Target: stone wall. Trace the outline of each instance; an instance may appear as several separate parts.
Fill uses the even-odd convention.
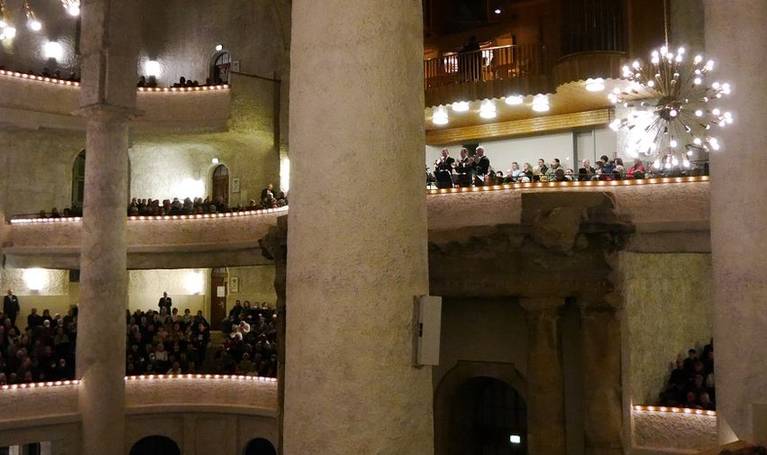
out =
[[[711,280],[711,257],[707,254],[640,254],[620,253],[620,274],[623,280],[622,289],[624,300],[623,341],[625,366],[624,389],[633,404],[651,404],[656,402],[670,372],[669,366],[679,355],[686,356],[687,349],[707,343],[712,335],[713,311]]]
[[[633,427],[633,448],[639,453],[645,454],[654,453],[697,453],[701,450],[717,446],[717,420],[716,416],[695,415],[678,413],[662,412],[632,411]]]
[[[227,312],[234,304],[235,300],[249,301],[253,304],[257,304],[265,303],[270,307],[274,308],[276,304],[276,294],[274,286],[275,276],[275,265],[262,265],[264,266],[244,267],[229,267],[228,272],[230,287],[228,288],[227,303]],[[232,278],[237,278],[238,284],[237,293],[231,288]]]
[[[514,299],[485,300],[468,298],[466,299],[447,299],[443,300],[442,323],[439,365],[434,368],[433,379],[435,390],[447,373],[460,361],[491,362],[512,364],[517,371],[524,377],[527,370],[527,325],[524,311]]]

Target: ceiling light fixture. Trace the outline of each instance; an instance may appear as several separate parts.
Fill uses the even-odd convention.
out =
[[[603,78],[589,78],[586,82],[585,87],[587,91],[594,92],[602,92],[605,88],[605,82]]]
[[[451,107],[454,112],[461,113],[469,111],[470,107],[470,106],[469,102],[465,101],[457,101],[459,102],[454,102]]]
[[[449,119],[447,109],[443,106],[438,106],[434,111],[432,117],[432,122],[434,125],[441,126],[445,125],[449,123]]]
[[[497,110],[494,102],[488,99],[487,99],[482,102],[479,114],[481,118],[486,119],[492,119],[496,118],[497,114]]]
[[[505,98],[505,103],[510,106],[523,104],[525,98],[521,95],[510,95]]]

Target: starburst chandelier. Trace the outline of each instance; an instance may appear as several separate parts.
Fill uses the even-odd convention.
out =
[[[685,168],[690,168],[689,158],[695,152],[718,151],[721,146],[715,133],[718,128],[724,128],[734,122],[731,112],[723,112],[717,105],[719,100],[731,93],[730,83],[711,81],[715,64],[713,60],[706,60],[701,54],[689,59],[683,46],[673,52],[666,45],[657,50],[653,49],[649,65],[637,60],[623,67],[623,75],[629,82],[627,89],[616,89],[607,96],[611,102],[624,108],[625,115],[614,120],[609,126],[616,131],[623,130],[627,132],[627,153],[634,158],[643,157],[654,159],[653,167],[657,169],[669,169],[680,165]]]

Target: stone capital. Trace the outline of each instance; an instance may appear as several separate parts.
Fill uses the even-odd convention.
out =
[[[127,122],[138,116],[142,115],[142,112],[136,109],[122,106],[117,106],[106,103],[96,103],[80,107],[78,110],[74,111],[75,115],[86,118],[88,120],[94,120],[108,123]]]

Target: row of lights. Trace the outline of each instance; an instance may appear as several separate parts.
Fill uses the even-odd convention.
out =
[[[634,410],[638,412],[656,412],[673,413],[690,415],[694,415],[717,416],[716,411],[710,410],[706,410],[687,408],[672,407],[660,406],[649,406],[635,405]]]
[[[516,183],[478,187],[445,188],[439,189],[432,189],[428,190],[428,194],[432,195],[439,194],[498,191],[517,189],[540,188],[570,188],[574,187],[631,186],[653,184],[688,183],[697,182],[709,182],[710,176],[692,176],[690,177],[671,177],[625,180],[601,181],[577,181],[555,182],[540,182]]]
[[[182,374],[176,375],[172,374],[170,375],[150,375],[126,376],[124,381],[129,382],[153,380],[188,380],[193,379],[216,380],[226,380],[234,382],[248,382],[271,383],[276,383],[278,379],[270,377],[255,376],[235,375],[207,374]],[[76,386],[80,384],[81,380],[65,380],[63,381],[55,381],[32,383],[2,385],[0,390],[34,389],[39,388],[69,386]]]
[[[236,212],[230,212],[211,214],[179,215],[140,216],[129,216],[128,221],[145,221],[168,220],[212,219],[236,217],[262,215],[287,211],[289,207],[285,206],[284,207]],[[58,218],[27,218],[11,219],[10,224],[41,224],[58,223],[81,222],[83,217],[62,217]]]
[[[689,176],[687,177],[669,177],[642,179],[603,181],[538,182],[518,183],[478,187],[472,187],[433,189],[427,190],[427,194],[433,195],[438,194],[493,191],[517,189],[538,188],[556,188],[604,186],[631,186],[653,184],[709,182],[710,176]],[[268,214],[288,211],[289,206],[279,208],[211,214],[182,215],[146,216],[128,216],[129,221],[179,220],[225,218]],[[63,217],[59,218],[29,218],[11,219],[10,224],[41,224],[75,222],[81,222],[83,217]]]
[[[171,92],[197,92],[202,91],[221,90],[225,90],[229,88],[229,84],[221,84],[223,85],[207,86],[183,87],[139,87],[138,90],[140,92],[164,92],[162,93]]]
[[[497,110],[496,103],[492,100],[486,99],[482,101],[479,110],[479,116],[483,119],[489,120],[497,117]],[[533,98],[530,104],[532,110],[539,113],[548,112],[550,109],[550,103],[549,96],[544,94],[537,94]],[[439,106],[434,109],[432,117],[432,123],[438,126],[442,126],[449,123],[449,116],[447,106]],[[469,111],[471,106],[469,102],[465,101],[457,101],[450,105],[453,112],[461,114]],[[521,95],[510,95],[503,98],[504,102],[510,106],[518,106],[525,103],[525,98]]]
[[[163,93],[207,91],[226,90],[231,87],[227,84],[221,84],[223,85],[190,87],[173,87],[157,88],[139,87],[138,92],[163,92]],[[4,70],[0,70],[0,75],[55,84],[59,85],[79,87],[80,83],[75,81],[71,81],[35,75]]]

